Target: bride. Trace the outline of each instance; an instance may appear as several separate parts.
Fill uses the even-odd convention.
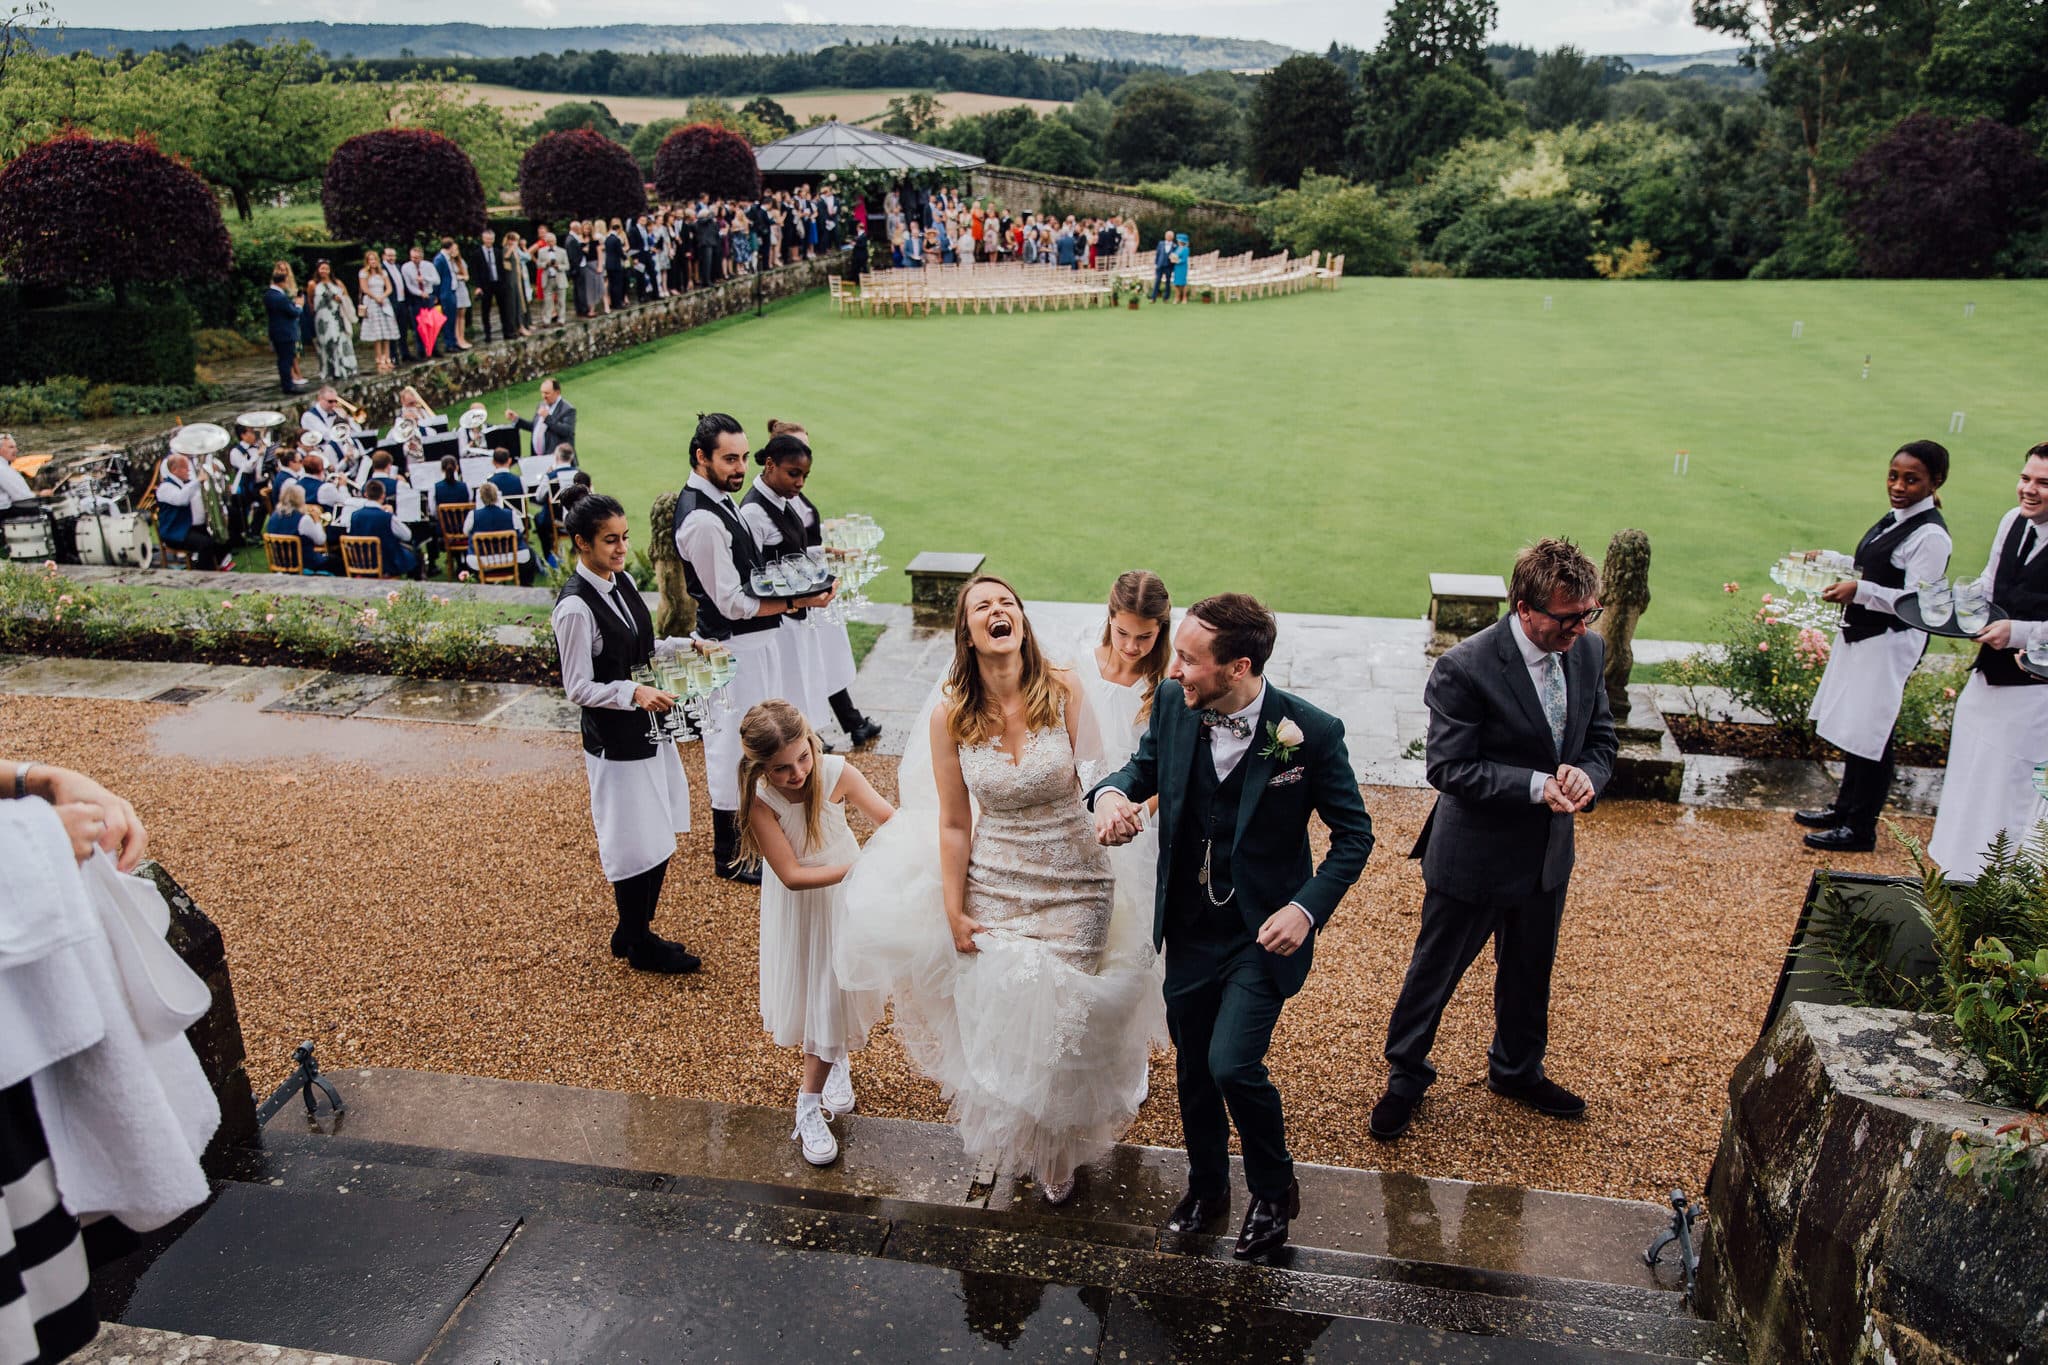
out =
[[[1163,1008],[1148,927],[1149,910],[1121,895],[1082,799],[1084,765],[1092,774],[1102,755],[1093,713],[1077,676],[1046,661],[1015,592],[1000,578],[970,580],[958,601],[952,669],[900,768],[902,813],[875,833],[846,885],[847,914],[835,961],[844,987],[890,994],[896,1030],[918,1067],[942,1086],[969,1158],[1036,1174],[1047,1202],[1061,1205],[1072,1195],[1078,1166],[1102,1153],[1125,1131],[1146,1093],[1150,1043],[1160,1033]]]

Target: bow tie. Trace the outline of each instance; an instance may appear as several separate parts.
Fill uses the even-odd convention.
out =
[[[1250,737],[1252,730],[1252,723],[1248,718],[1226,715],[1211,709],[1205,709],[1200,716],[1201,724],[1206,728],[1223,728],[1236,737],[1241,739]]]

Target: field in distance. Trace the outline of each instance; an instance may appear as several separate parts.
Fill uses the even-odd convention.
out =
[[[470,88],[477,96],[503,108],[529,107],[536,118],[541,111],[564,102],[595,100],[605,105],[622,123],[644,124],[662,118],[683,116],[689,103],[687,99],[649,96],[593,96],[573,93],[533,91],[480,83]],[[801,125],[815,115],[836,116],[841,122],[856,123],[885,114],[890,99],[914,92],[904,89],[885,90],[810,90],[770,96]],[[1009,97],[963,92],[948,92],[937,95],[942,118],[979,114],[1023,104],[1043,116],[1063,106],[1063,101]],[[726,102],[737,108],[746,98],[728,98]]]

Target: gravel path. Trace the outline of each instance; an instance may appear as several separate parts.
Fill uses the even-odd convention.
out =
[[[682,843],[656,925],[707,958],[703,975],[674,981],[630,972],[602,951],[613,910],[597,862],[575,737],[382,722],[305,720],[305,755],[230,766],[156,755],[138,735],[199,715],[142,703],[17,698],[0,708],[0,753],[78,766],[132,797],[151,826],[153,850],[224,930],[256,1084],[281,1079],[296,1041],[314,1038],[324,1066],[395,1066],[777,1106],[793,1103],[798,1059],[769,1045],[757,1017],[756,898],[708,876],[708,823]],[[1484,1090],[1491,984],[1482,959],[1449,1010],[1436,1052],[1441,1077],[1410,1136],[1390,1149],[1366,1136],[1366,1115],[1383,1082],[1382,1032],[1413,938],[1423,887],[1406,853],[1428,809],[1429,792],[1367,789],[1379,843],[1366,875],[1327,930],[1309,985],[1285,1012],[1269,1059],[1289,1109],[1291,1145],[1298,1159],[1621,1197],[1657,1199],[1675,1183],[1697,1191],[1714,1152],[1729,1071],[1756,1038],[1785,943],[1813,866],[1784,815],[1616,802],[1581,821],[1578,871],[1564,923],[1552,1013],[1551,1072],[1593,1103],[1586,1123],[1553,1124]],[[940,1121],[944,1105],[881,1030],[854,1067],[864,1112]],[[1132,1140],[1170,1145],[1179,1140],[1170,1058],[1161,1055]],[[1837,860],[1843,868],[1878,872],[1904,864],[1889,852]],[[867,755],[860,766],[891,794],[896,761]],[[702,816],[701,748],[684,750]],[[334,762],[336,752],[373,753],[374,763]]]

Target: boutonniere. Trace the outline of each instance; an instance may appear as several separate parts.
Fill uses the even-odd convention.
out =
[[[1290,718],[1283,718],[1279,721],[1269,723],[1266,727],[1268,743],[1260,752],[1261,757],[1273,758],[1282,763],[1290,762],[1296,750],[1304,741],[1304,736],[1299,726]]]

